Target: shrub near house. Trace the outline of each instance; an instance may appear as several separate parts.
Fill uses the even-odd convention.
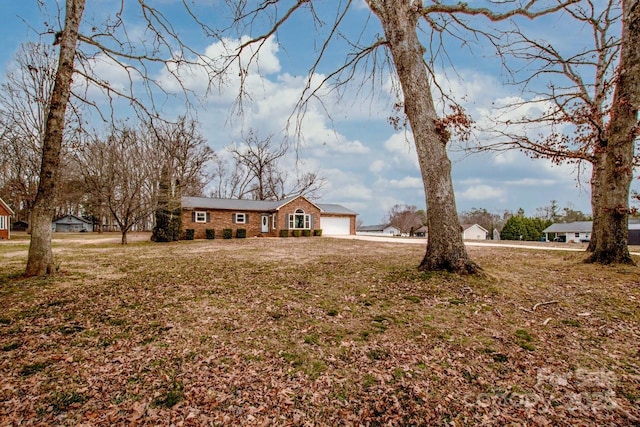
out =
[[[333,228],[333,234],[355,234],[355,218],[357,214],[339,205],[313,203],[303,196],[294,196],[278,201],[268,201],[182,197],[182,216],[183,236],[187,229],[194,229],[194,239],[204,239],[207,235],[207,230],[214,230],[215,235],[223,236],[225,229],[231,229],[236,237],[239,229],[241,234],[247,237],[260,236],[278,237],[282,231],[289,232],[298,231],[302,235],[321,235],[310,230],[322,230],[324,220],[341,226]],[[310,232],[302,234],[305,229]]]

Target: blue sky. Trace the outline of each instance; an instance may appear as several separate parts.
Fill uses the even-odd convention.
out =
[[[359,213],[364,224],[378,224],[395,203],[425,207],[424,193],[414,149],[407,132],[394,130],[387,122],[394,99],[389,94],[388,79],[383,78],[372,94],[367,89],[358,93],[358,85],[351,85],[340,99],[330,92],[324,100],[326,111],[316,103],[311,104],[301,128],[303,138],[298,140],[297,163],[294,154],[282,164],[285,168],[317,171],[328,180],[321,201],[328,203],[339,203]],[[237,77],[230,76],[227,85],[203,98],[198,113],[202,133],[218,154],[225,155],[225,148],[241,139],[243,132],[252,129],[259,135],[280,137],[305,82],[306,76],[317,47],[314,43],[312,21],[306,16],[299,16],[269,41],[259,60],[259,72],[256,66],[247,86],[253,100],[242,117],[229,113],[237,91]],[[480,207],[496,213],[523,208],[527,215],[534,215],[537,208],[548,205],[555,199],[560,207],[570,206],[586,213],[591,212],[588,185],[589,171],[581,176],[582,182],[578,182],[573,166],[553,166],[545,160],[530,160],[518,152],[468,155],[452,148],[453,174],[458,212]],[[518,89],[504,84],[504,73],[491,50],[477,43],[463,49],[459,42],[446,45],[456,72],[447,64],[439,71],[440,81],[465,107],[474,120],[481,122],[493,106],[519,95]],[[56,22],[51,18],[41,16],[34,1],[4,1],[0,7],[4,39],[0,49],[1,75],[22,42],[38,39],[37,31],[42,31],[44,21]],[[214,39],[204,37],[180,11],[180,1],[159,0],[153,3],[166,9],[175,27],[195,49],[213,55],[222,49]],[[115,13],[118,2],[103,0],[88,0],[85,23],[98,22]],[[317,70],[319,76],[330,72],[343,61],[345,51],[335,46]],[[225,17],[210,5],[222,3],[198,1],[200,19],[221,25]],[[362,3],[349,14],[348,28],[356,34],[369,13]],[[541,21],[540,31],[546,35],[561,34],[568,29],[556,18]],[[203,95],[205,86],[202,75],[196,72],[185,80],[188,87]],[[99,70],[117,85],[122,74],[110,64],[102,64]],[[174,116],[185,112],[179,102],[165,105],[165,114]],[[155,77],[167,82],[167,87],[179,94],[175,85],[161,69],[155,69]],[[371,35],[381,31],[376,20],[372,17],[364,34]],[[133,14],[126,17],[132,30],[142,23]],[[49,13],[56,14],[55,2],[48,1]],[[334,2],[321,2],[325,9]]]

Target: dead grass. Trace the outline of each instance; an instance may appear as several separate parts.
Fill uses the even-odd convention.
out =
[[[424,254],[423,246],[318,238],[220,240],[153,244],[142,235],[127,247],[89,235],[54,242],[61,274],[51,279],[21,279],[28,242],[1,243],[0,300],[3,308],[0,318],[0,425],[111,425],[115,424],[256,425],[508,425],[630,425],[640,423],[640,330],[639,325],[640,269],[626,266],[605,267],[581,264],[582,253],[502,248],[468,248],[486,273],[484,278],[418,272],[415,268]]]

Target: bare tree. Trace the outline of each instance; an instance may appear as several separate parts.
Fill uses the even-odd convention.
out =
[[[246,181],[248,177],[245,172],[235,160],[230,161],[220,156],[216,155],[213,160],[212,185],[209,192],[209,196],[215,198],[231,198],[236,197],[243,192],[242,188],[246,187]]]
[[[38,187],[31,216],[31,237],[25,275],[30,276],[49,274],[53,274],[56,269],[51,248],[52,221],[55,207],[54,197],[57,190],[60,165],[60,156],[65,126],[65,115],[70,96],[78,32],[85,4],[85,0],[67,0],[64,28],[54,42],[60,47],[58,67],[56,73],[55,82],[49,102],[44,132],[41,163]]]
[[[162,165],[167,165],[171,180],[178,183],[181,194],[193,196],[202,196],[205,186],[211,181],[211,177],[206,168],[215,159],[215,152],[207,145],[205,140],[198,130],[196,120],[187,120],[186,116],[182,116],[174,123],[160,122],[156,124],[149,124],[147,134],[154,138],[157,145],[158,163]]]
[[[538,106],[549,105],[539,116],[527,115],[520,118],[510,118],[501,134],[506,138],[480,148],[494,150],[519,149],[535,158],[545,158],[557,163],[573,163],[579,167],[584,163],[591,164],[591,202],[593,218],[593,231],[587,261],[602,263],[633,263],[627,248],[629,201],[629,188],[632,179],[637,131],[637,113],[640,97],[638,78],[640,71],[639,29],[640,7],[636,1],[607,0],[604,4],[588,0],[566,7],[566,29],[584,29],[592,35],[591,39],[580,37],[589,44],[570,51],[530,37],[518,30],[508,33],[507,44],[502,47],[503,53],[525,61],[536,71],[514,82],[534,89],[539,82],[546,83],[546,89],[535,89],[533,102],[526,101],[507,107],[508,111],[534,103]],[[513,129],[523,128],[527,130],[532,127],[546,126],[552,131],[546,136],[529,137],[525,131],[516,133]],[[518,73],[512,69],[512,75],[517,78]]]
[[[418,210],[416,206],[412,205],[407,205],[395,204],[389,211],[385,219],[385,222],[399,229],[401,233],[411,234],[416,230],[426,224],[427,220],[424,210]]]
[[[494,213],[489,212],[484,208],[473,208],[469,210],[462,212],[459,216],[461,224],[477,224],[488,230],[491,234],[495,228],[500,230],[505,221],[504,216]]]
[[[531,18],[557,10],[562,3],[552,2],[550,7],[545,7],[542,1],[490,3],[488,8],[474,8],[465,3],[453,3],[431,2],[426,6],[423,1],[407,0],[366,0],[367,4],[382,26],[382,35],[378,31],[370,44],[363,44],[362,33],[358,32],[358,39],[346,41],[351,50],[342,67],[324,78],[321,85],[333,81],[339,89],[356,75],[355,69],[360,65],[367,67],[367,57],[377,62],[376,53],[382,50],[382,60],[389,54],[400,85],[398,106],[406,115],[412,131],[425,189],[430,235],[425,256],[419,267],[423,270],[445,270],[462,273],[475,273],[480,269],[468,256],[460,233],[451,177],[451,163],[445,150],[453,129],[465,126],[465,119],[456,108],[450,117],[439,117],[433,100],[431,83],[434,77],[432,65],[440,46],[435,46],[425,64],[425,49],[418,36],[423,31],[430,31],[431,41],[447,35],[463,38],[453,28],[474,37],[481,33],[463,19],[477,16],[494,21],[505,20],[517,15]],[[309,12],[318,28],[329,28],[325,39],[319,43],[319,52],[311,64],[307,89],[300,99],[298,117],[302,116],[310,100],[319,97],[320,88],[313,83],[314,74],[333,41],[346,39],[351,32],[343,27],[348,11],[356,3],[351,1],[335,3],[332,21],[320,17],[313,1],[301,1],[290,3],[283,9],[281,2],[263,1],[257,3],[227,1],[235,12],[236,28],[246,31],[254,23],[261,23],[260,34],[241,44],[237,53],[228,64],[239,64],[242,83],[246,80],[251,62],[256,60],[257,54],[267,39],[279,31],[296,12],[303,11]],[[379,74],[373,71],[366,78],[374,82]],[[272,24],[264,30],[265,19]]]
[[[272,144],[272,135],[262,140],[251,130],[239,146],[237,145],[229,149],[233,156],[235,164],[231,177],[227,178],[227,182],[235,189],[230,194],[240,199],[250,197],[255,200],[280,200],[292,195],[305,195],[311,198],[317,197],[318,193],[326,181],[315,172],[304,173],[300,174],[289,183],[290,177],[287,171],[295,168],[287,168],[280,165],[280,161],[284,159],[287,154],[287,146],[281,145],[275,149]],[[295,163],[295,159],[290,162]],[[224,166],[220,171],[224,170]]]
[[[54,35],[54,43],[59,49],[59,57],[52,94],[48,103],[42,143],[42,154],[38,188],[31,217],[31,239],[25,275],[29,276],[51,274],[56,270],[51,249],[51,221],[53,217],[56,190],[59,185],[60,157],[65,125],[65,114],[72,92],[72,84],[75,72],[77,85],[84,83],[86,90],[74,92],[75,98],[95,107],[101,113],[98,102],[88,96],[90,87],[101,89],[112,108],[116,97],[124,97],[138,114],[154,116],[155,99],[158,93],[167,96],[160,82],[152,78],[150,63],[165,64],[165,69],[180,82],[180,73],[184,67],[208,65],[206,56],[197,55],[182,42],[178,33],[159,9],[152,7],[143,0],[136,2],[145,24],[141,40],[132,40],[129,34],[141,34],[130,30],[124,21],[124,2],[117,3],[119,9],[102,23],[92,22],[87,29],[87,34],[80,33],[82,19],[86,0],[66,0],[65,5],[63,28],[49,27],[49,32]],[[116,65],[128,75],[130,84],[122,89],[110,84],[107,76],[99,76],[94,73],[92,65],[98,60]],[[134,90],[136,80],[144,86],[146,97],[137,96]],[[106,117],[113,117],[113,108]],[[190,55],[198,60],[189,60]]]
[[[50,47],[39,43],[24,43],[19,49],[7,72],[6,79],[0,86],[0,116],[3,126],[3,130],[0,141],[3,169],[0,175],[0,192],[5,200],[15,207],[19,219],[28,221],[36,194],[39,176],[46,109],[50,99],[55,77],[56,63],[55,51]]]
[[[243,179],[244,185],[239,189],[238,198],[242,199],[248,196],[255,200],[278,200],[277,194],[273,194],[273,186],[269,187],[269,181],[275,182],[278,178],[273,176],[276,172],[278,160],[285,156],[286,152],[286,148],[282,146],[277,148],[272,147],[273,134],[261,139],[251,130],[248,135],[243,138],[243,142],[240,146],[236,146],[229,148],[236,162],[244,172],[245,179]]]
[[[95,137],[77,152],[77,160],[85,177],[85,186],[94,199],[94,205],[107,210],[118,226],[122,236],[121,243],[127,244],[127,234],[135,224],[142,220],[150,217],[156,204],[156,195],[153,183],[159,179],[155,167],[146,167],[153,155],[145,141],[135,130],[123,125],[122,129],[112,128],[107,138]]]

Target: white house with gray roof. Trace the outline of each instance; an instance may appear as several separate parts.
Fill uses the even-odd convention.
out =
[[[398,236],[401,234],[398,228],[389,224],[379,224],[377,225],[361,226],[357,228],[356,233],[357,235],[380,236],[387,236],[385,237],[394,236]]]
[[[563,223],[555,223],[543,230],[546,241],[551,241],[572,242],[577,243],[590,241],[592,230],[592,221],[577,221],[579,222]]]

